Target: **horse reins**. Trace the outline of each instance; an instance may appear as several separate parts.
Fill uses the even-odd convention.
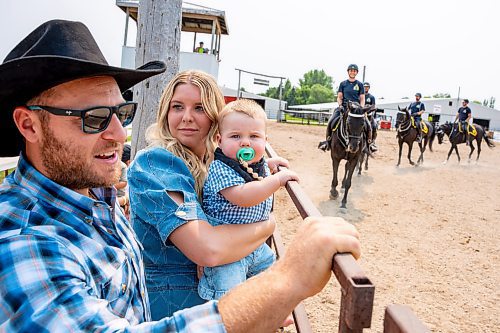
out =
[[[356,136],[358,135],[355,135],[349,134],[348,129],[348,125],[344,125],[344,117],[341,117],[340,121],[341,121],[340,127],[340,131],[338,131],[337,135],[339,139],[340,142],[344,148],[346,148],[348,143],[348,139],[361,139],[362,135]],[[347,117],[360,118],[364,118],[365,114],[356,114],[349,112],[348,111]]]
[[[398,132],[403,133],[409,130],[411,126],[411,115],[409,118],[401,122],[398,127]],[[405,115],[409,114],[407,113],[409,112],[405,111],[398,110],[398,113],[400,113]],[[409,133],[405,133],[407,134],[402,135],[403,138],[405,136]],[[402,127],[405,126],[404,128]]]

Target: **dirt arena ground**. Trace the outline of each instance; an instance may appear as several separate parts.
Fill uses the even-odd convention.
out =
[[[362,256],[359,263],[376,287],[372,328],[366,332],[382,332],[384,308],[389,304],[396,303],[409,305],[419,318],[434,332],[500,332],[500,223],[500,143],[493,149],[487,148],[485,144],[478,164],[463,162],[459,165],[454,154],[447,165],[442,164],[450,147],[448,141],[439,146],[436,139],[433,153],[426,151],[424,166],[411,167],[406,158],[407,151],[405,145],[401,166],[396,168],[398,148],[395,132],[379,131],[378,145],[380,150],[369,163],[369,169],[360,176],[354,175],[346,209],[340,209],[340,199],[333,201],[328,197],[332,174],[330,155],[315,148],[324,135],[325,127],[269,122],[269,141],[277,153],[289,160],[292,168],[300,175],[303,188],[324,215],[341,216],[356,225],[361,234]],[[315,332],[337,332],[340,297],[340,289],[334,277],[322,293],[306,301],[305,306]],[[284,189],[276,195],[275,212],[285,243],[289,241],[301,219]],[[467,156],[468,148],[462,145],[459,149],[463,158]],[[413,159],[417,159],[414,148]]]

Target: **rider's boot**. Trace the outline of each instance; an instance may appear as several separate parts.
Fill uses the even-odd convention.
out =
[[[320,141],[318,145],[318,149],[320,149],[324,151],[330,150],[331,148],[331,137],[332,133],[333,125],[337,120],[340,116],[340,110],[337,109],[329,120],[327,125],[326,136],[326,140],[324,141]]]
[[[463,130],[463,132],[465,139],[466,146],[469,146],[469,138],[467,124],[464,122],[463,126],[462,124]]]
[[[421,128],[420,130],[419,126],[417,126],[417,132],[416,141],[419,143],[421,143]]]

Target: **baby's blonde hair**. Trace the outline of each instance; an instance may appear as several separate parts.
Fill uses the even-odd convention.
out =
[[[219,129],[223,123],[224,118],[230,114],[235,112],[244,114],[254,119],[263,119],[264,121],[268,120],[265,112],[260,105],[253,100],[247,99],[239,99],[229,103],[223,108],[218,117]],[[267,132],[267,126],[266,129]]]
[[[216,136],[218,129],[218,113],[224,107],[225,103],[223,95],[214,78],[204,72],[195,70],[189,70],[178,73],[167,85],[160,100],[159,111],[157,117],[157,122],[149,127],[146,133],[146,138],[150,146],[159,146],[168,150],[183,160],[188,167],[195,181],[195,188],[200,201],[204,182],[207,174],[207,165],[213,160],[216,143]],[[177,86],[182,84],[192,84],[199,88],[201,96],[201,103],[206,114],[211,121],[211,126],[205,142],[205,154],[201,159],[189,149],[180,143],[177,139],[173,137],[169,129],[168,122],[168,115],[170,104]]]

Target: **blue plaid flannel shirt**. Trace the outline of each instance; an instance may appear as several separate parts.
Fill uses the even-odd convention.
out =
[[[117,206],[115,188],[91,189],[100,200],[94,200],[59,185],[42,175],[21,156],[16,171],[8,176],[0,187],[0,332],[75,332],[79,331],[148,332],[226,332],[215,301],[194,308],[176,312],[173,317],[151,322],[142,261],[141,247],[128,223]]]
[[[240,207],[230,202],[220,194],[221,190],[234,186],[245,184],[245,180],[235,171],[223,162],[219,160],[215,160],[210,164],[208,175],[204,185],[203,194],[203,210],[209,216],[209,220],[212,225],[223,224],[241,224],[252,223],[267,220],[271,211],[273,198],[271,196],[259,204],[251,207]],[[265,171],[265,175],[268,176],[270,172],[266,162],[264,165]]]

